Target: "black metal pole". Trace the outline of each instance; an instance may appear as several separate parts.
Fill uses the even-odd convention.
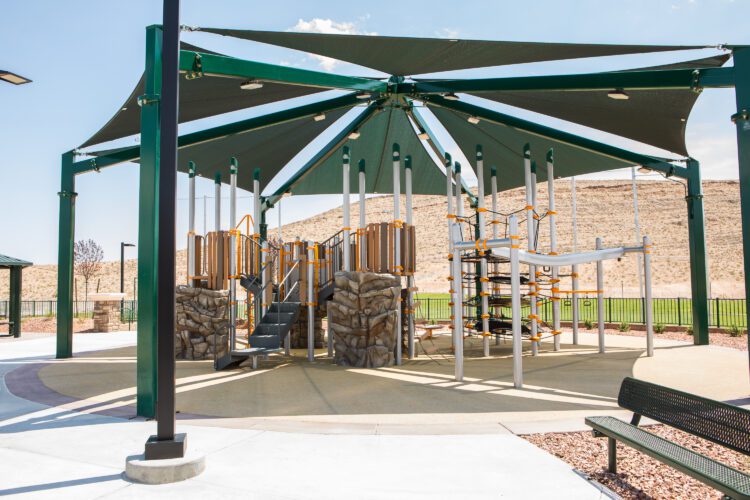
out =
[[[157,434],[149,439],[146,445],[145,459],[161,459],[183,457],[185,452],[186,434],[175,435],[175,359],[174,355],[175,295],[175,220],[179,79],[178,66],[180,29],[179,18],[180,0],[163,0],[162,85],[160,100],[160,149],[158,189],[158,235],[159,239],[157,262],[157,328],[158,332],[157,353]]]

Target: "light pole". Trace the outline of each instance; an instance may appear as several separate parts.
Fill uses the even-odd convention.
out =
[[[121,242],[121,248],[120,271],[120,293],[124,293],[124,255],[125,247],[135,247],[135,245],[130,243]],[[121,300],[121,304],[120,317],[121,318],[124,311],[124,295]]]

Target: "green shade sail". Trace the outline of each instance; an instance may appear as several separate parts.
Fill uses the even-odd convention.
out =
[[[0,254],[0,268],[7,269],[7,268],[24,267],[28,267],[33,265],[33,263],[5,255]]]
[[[688,117],[699,95],[699,90],[662,89],[658,90],[626,90],[627,100],[610,98],[608,91],[509,91],[471,92],[472,95],[580,124],[631,139],[686,156],[688,152],[685,142],[685,132]],[[709,68],[722,66],[729,58],[727,54],[702,59],[646,68],[639,68],[630,71]]]
[[[181,123],[261,105],[329,90],[317,87],[265,82],[262,88],[251,90],[244,90],[239,87],[246,79],[222,77],[206,75],[198,78],[188,79],[183,75],[180,80],[179,122]],[[140,108],[137,98],[146,92],[143,75],[126,101],[109,121],[98,131],[80,146],[82,148],[140,133]],[[213,54],[215,53],[183,42],[180,49]]]
[[[705,48],[700,46],[619,45],[597,44],[547,43],[400,37],[286,32],[209,28],[196,28],[201,31],[275,45],[320,55],[378,70],[391,75],[404,76],[464,69],[568,59]]]
[[[358,185],[358,170],[356,166],[361,159],[365,159],[366,169],[366,192],[388,194],[393,192],[393,176],[392,149],[394,142],[399,144],[402,158],[401,185],[403,190],[404,182],[403,159],[410,155],[412,159],[413,194],[444,194],[446,189],[444,170],[433,161],[417,136],[404,110],[394,101],[389,101],[382,109],[377,111],[356,130],[361,134],[357,140],[349,139],[333,146],[319,162],[310,163],[304,166],[292,182],[279,188],[274,195],[278,195],[290,191],[294,195],[319,194],[341,194],[343,189],[342,170],[342,150],[345,145],[349,147],[351,156],[350,185],[355,193]]]
[[[431,105],[429,109],[453,138],[470,163],[473,170],[476,166],[475,159],[476,144],[481,144],[483,148],[484,164],[485,194],[489,193],[492,165],[497,168],[498,191],[525,186],[523,156],[523,151],[526,144],[530,145],[533,160],[537,163],[537,181],[546,180],[546,155],[550,148],[554,149],[555,178],[566,177],[602,171],[618,169],[632,166],[633,162],[597,153],[557,140],[528,132],[511,127],[482,120],[477,125],[467,122],[469,115],[459,112]],[[419,109],[415,107],[415,112],[420,113]]]

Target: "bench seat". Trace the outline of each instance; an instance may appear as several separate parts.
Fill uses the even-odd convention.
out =
[[[613,417],[604,416],[586,417],[586,424],[593,428],[595,432],[621,442],[705,483],[735,499],[750,499],[750,475],[741,472],[686,448],[678,445],[640,428]]]

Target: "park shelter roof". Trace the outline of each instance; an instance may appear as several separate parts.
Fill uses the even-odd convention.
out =
[[[4,269],[16,267],[28,267],[33,265],[33,262],[26,261],[8,256],[0,254],[0,269]]]
[[[364,158],[366,166],[366,193],[393,193],[392,147],[394,143],[399,143],[402,161],[406,156],[412,156],[413,194],[444,194],[446,189],[444,169],[436,164],[426,151],[402,107],[391,101],[359,127],[360,138],[354,140],[350,139],[330,145],[319,159],[304,165],[291,180],[277,190],[273,195],[279,195],[290,190],[293,195],[308,194],[340,194],[344,186],[341,174],[343,147],[347,145],[350,149],[351,164],[350,171],[350,185],[355,191],[358,184],[358,161]],[[401,174],[401,186],[405,185],[403,168]]]
[[[265,43],[316,54],[378,70],[391,75],[403,76],[465,69],[557,60],[704,48],[699,46],[620,45],[470,40],[334,34],[265,31],[210,28],[195,28],[200,31]]]
[[[566,177],[633,166],[633,162],[583,149],[561,141],[508,126],[482,120],[476,125],[467,122],[468,114],[431,105],[430,110],[447,130],[467,158],[471,159],[475,157],[476,144],[481,144],[483,148],[484,166],[484,179],[490,180],[490,167],[496,166],[498,189],[502,191],[524,185],[523,149],[526,144],[530,145],[533,160],[538,164],[537,177],[539,181],[546,180],[546,156],[549,149],[554,148],[555,177]],[[419,108],[415,108],[415,112],[419,113]]]
[[[199,78],[191,79],[181,78],[180,84],[179,123],[186,122],[238,110],[329,90],[325,88],[269,82],[265,82],[262,88],[249,91],[239,88],[246,79],[205,75]],[[109,121],[98,131],[79,147],[86,147],[140,133],[140,109],[137,98],[145,93],[145,83],[144,76],[142,76],[126,101]],[[182,42],[181,49],[212,54],[216,53]]]
[[[552,90],[538,91],[513,91],[469,92],[473,95],[601,130],[687,156],[688,152],[685,142],[685,133],[688,117],[700,93],[699,89],[660,89],[656,90],[627,90],[628,100],[618,100],[610,98],[607,90],[573,91]],[[725,54],[702,59],[666,65],[635,69],[630,71],[683,69],[721,67],[730,57]]]

